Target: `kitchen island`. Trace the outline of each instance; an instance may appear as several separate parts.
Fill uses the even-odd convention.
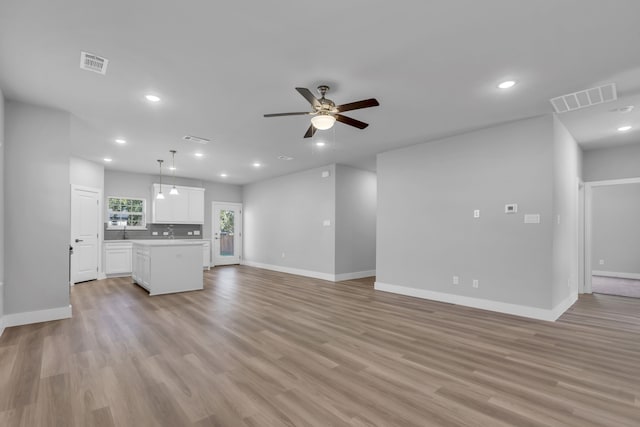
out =
[[[135,240],[133,244],[133,266],[132,277],[134,282],[148,291],[150,296],[164,294],[197,290],[203,290],[202,253],[204,244],[202,240]]]

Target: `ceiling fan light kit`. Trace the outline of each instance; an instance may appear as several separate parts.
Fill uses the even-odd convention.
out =
[[[325,130],[330,129],[334,125],[336,121],[335,117],[329,114],[325,113],[321,113],[311,118],[311,122],[314,127],[319,130]]]
[[[317,89],[321,96],[319,99],[314,96],[309,89],[299,87],[295,89],[311,104],[313,110],[309,112],[299,112],[285,113],[265,114],[264,117],[276,117],[296,115],[312,115],[311,124],[304,136],[305,139],[313,136],[316,130],[325,130],[329,129],[338,121],[351,126],[361,129],[367,128],[368,124],[352,118],[342,115],[343,112],[370,107],[379,106],[379,102],[374,98],[354,102],[337,106],[332,100],[326,98],[325,95],[330,89],[328,85],[320,85]]]

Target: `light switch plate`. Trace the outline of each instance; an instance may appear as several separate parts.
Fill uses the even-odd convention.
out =
[[[157,236],[158,234],[158,232],[157,231],[153,231],[152,234],[152,236]]]
[[[321,176],[322,178],[326,178],[330,176],[330,171],[326,170],[324,171],[322,171]]]
[[[165,232],[167,231],[163,232],[163,236],[168,236],[169,234],[169,232]]]
[[[509,214],[513,213],[517,213],[518,205],[516,204],[506,204],[505,207],[505,213]]]
[[[200,235],[200,230],[194,230],[193,233],[193,235],[198,236]]]
[[[331,225],[331,221],[328,219],[323,221],[323,226],[326,227],[330,227]]]
[[[189,231],[187,234],[187,235],[192,236],[193,234],[193,232]]]
[[[474,210],[473,215],[474,218],[479,218],[480,216],[480,210]]]

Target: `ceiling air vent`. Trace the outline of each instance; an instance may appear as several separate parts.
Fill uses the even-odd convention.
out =
[[[183,137],[183,140],[196,143],[203,144],[207,144],[211,141],[208,139],[190,135],[188,135]]]
[[[105,75],[106,73],[108,63],[108,59],[89,53],[83,51],[81,53],[80,68],[84,70],[92,71],[100,74]]]
[[[600,104],[617,100],[617,93],[615,83],[605,85],[581,91],[553,98],[550,101],[553,106],[556,113],[563,113],[593,106],[599,104]]]

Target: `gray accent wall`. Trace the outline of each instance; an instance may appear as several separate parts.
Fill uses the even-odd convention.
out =
[[[335,269],[335,165],[330,165],[255,183],[244,186],[244,257],[245,261],[280,267],[297,269],[334,275]],[[322,171],[329,171],[330,176],[322,178]],[[323,226],[323,220],[330,220],[330,226]]]
[[[377,182],[375,173],[337,164],[336,168],[335,221],[335,274],[343,274],[376,270],[376,240]]]
[[[577,295],[578,291],[579,264],[578,235],[578,191],[582,170],[582,151],[563,123],[555,115],[553,119],[554,141],[553,174],[554,178],[553,188],[554,206],[554,223],[552,259],[553,279],[552,306],[555,307],[571,295]]]
[[[147,202],[147,213],[149,221],[151,213],[151,187],[153,183],[159,183],[159,175],[140,174],[113,170],[105,170],[104,187],[104,197],[113,196],[144,198]],[[205,222],[202,227],[202,238],[211,240],[211,213],[213,201],[231,202],[242,203],[243,195],[243,186],[222,183],[205,181],[176,177],[175,181],[176,185],[205,188]],[[173,184],[173,178],[163,176],[163,183]],[[107,207],[105,202],[105,218],[107,218]]]
[[[593,187],[592,192],[592,270],[606,272],[640,274],[640,183],[631,183],[629,184]],[[604,265],[599,264],[600,259],[604,261]]]
[[[70,174],[69,162],[70,154],[70,114],[53,109],[9,101],[6,105],[5,120],[5,246],[12,249],[5,252],[5,314],[9,314],[59,308],[69,307],[69,270],[70,202],[69,180]]]
[[[554,146],[553,117],[546,116],[507,124],[380,154],[377,161],[378,205],[376,258],[377,282],[386,284],[546,309],[552,308],[553,191],[554,182],[553,167]],[[541,224],[524,224],[524,214],[541,214]],[[504,214],[507,203],[518,203],[517,214]],[[453,275],[460,276],[460,285],[452,284]],[[479,279],[479,288],[472,288],[472,279]],[[480,209],[480,218],[475,219],[472,212]]]
[[[591,150],[585,151],[583,156],[584,168],[583,178],[585,182],[640,177],[640,143],[635,143],[637,144],[601,149]]]

